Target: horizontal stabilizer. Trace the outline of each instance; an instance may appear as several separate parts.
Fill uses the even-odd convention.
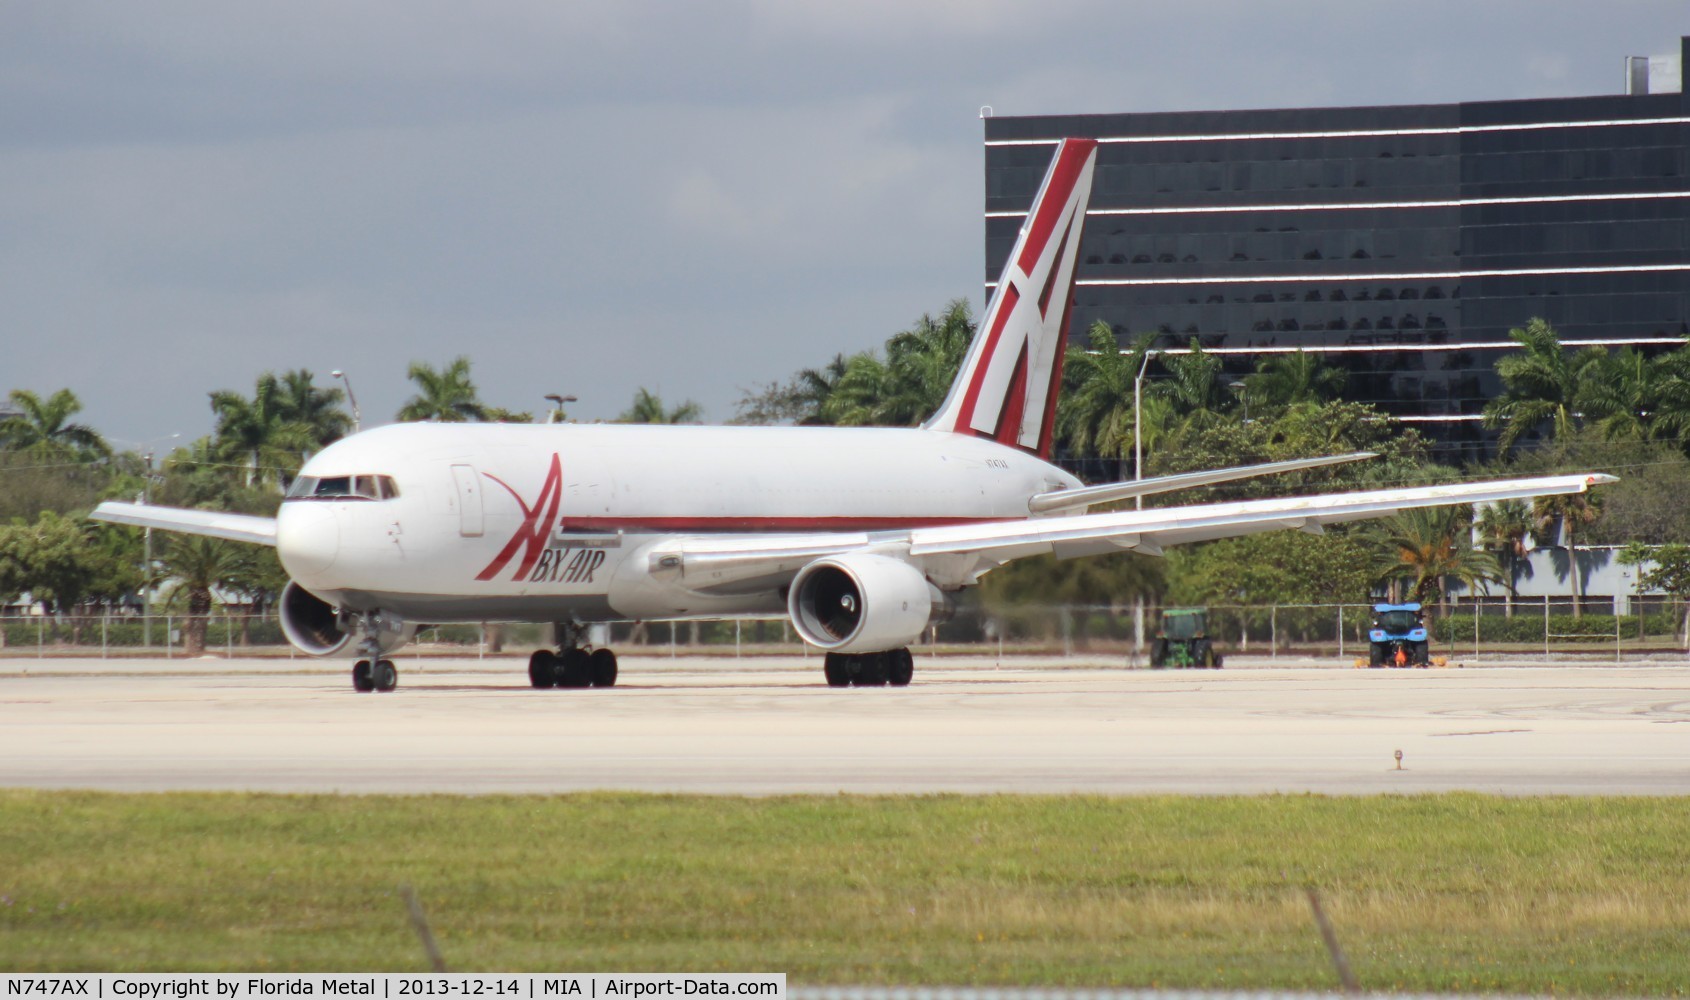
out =
[[[1253,465],[1164,476],[1148,479],[1106,484],[1056,491],[1036,495],[1029,500],[1029,510],[1036,514],[1101,504],[1135,497],[1168,492],[1259,476],[1270,475],[1364,460],[1378,456],[1372,452],[1358,452],[1349,454],[1283,461]]]
[[[90,515],[92,520],[173,531],[274,547],[276,543],[276,520],[272,518],[208,511],[108,501],[100,504]]]

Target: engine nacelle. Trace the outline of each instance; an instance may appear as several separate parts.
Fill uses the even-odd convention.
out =
[[[313,656],[329,656],[341,650],[354,638],[346,617],[340,611],[290,580],[278,603],[278,614],[282,631],[289,642],[303,652]],[[377,612],[376,617],[380,653],[390,653],[401,647],[414,636],[418,626],[406,623],[394,615]]]
[[[825,651],[848,653],[875,652],[901,648],[917,640],[932,616],[935,592],[919,569],[894,557],[854,553],[816,560],[796,575],[788,596],[789,614],[796,630],[809,643]]]
[[[315,656],[331,655],[345,646],[351,636],[340,627],[338,610],[290,580],[284,589],[278,602],[278,615],[283,634],[292,645],[304,653]]]

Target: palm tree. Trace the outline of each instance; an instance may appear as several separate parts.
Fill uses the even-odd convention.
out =
[[[307,454],[321,445],[312,426],[297,418],[297,400],[290,399],[274,373],[266,372],[256,382],[254,396],[250,400],[235,391],[221,390],[210,393],[211,406],[216,418],[213,454],[220,459],[245,464],[247,486],[262,482],[280,482],[283,475],[297,472]]]
[[[98,432],[86,425],[66,422],[82,408],[80,402],[69,389],[59,389],[44,401],[31,390],[19,389],[10,393],[9,400],[21,412],[0,422],[0,446],[30,453],[41,458],[110,456],[111,449]]]
[[[459,356],[443,369],[438,370],[423,362],[413,362],[408,368],[407,377],[418,385],[420,391],[404,404],[396,416],[401,421],[463,422],[485,420],[487,413],[470,378],[470,360],[464,356]]]
[[[1605,356],[1603,348],[1588,347],[1569,357],[1552,325],[1540,318],[1532,318],[1524,328],[1511,329],[1508,336],[1520,346],[1522,352],[1501,357],[1495,365],[1506,391],[1485,408],[1483,423],[1487,429],[1502,429],[1498,449],[1505,456],[1520,438],[1547,420],[1553,437],[1562,438],[1576,430],[1582,417],[1581,406],[1589,400],[1589,375]]]
[[[957,299],[938,320],[924,313],[912,329],[895,334],[886,344],[887,357],[884,363],[871,352],[862,352],[846,360],[821,409],[823,421],[852,426],[916,426],[937,411],[945,399],[976,330],[966,303]]]
[[[1601,494],[1587,493],[1543,496],[1535,498],[1532,503],[1535,533],[1539,539],[1549,538],[1556,523],[1560,524],[1562,540],[1567,548],[1574,618],[1582,616],[1582,589],[1576,544],[1576,533],[1579,528],[1587,527],[1600,518],[1602,511]]]
[[[252,550],[243,544],[204,536],[171,533],[167,535],[159,554],[160,578],[172,580],[177,584],[171,598],[185,600],[187,617],[182,630],[185,655],[191,657],[204,653],[207,621],[213,603],[212,590],[248,590],[256,570]]]
[[[1497,564],[1489,554],[1475,550],[1464,544],[1470,511],[1460,507],[1426,507],[1405,509],[1389,522],[1388,552],[1376,566],[1382,579],[1407,581],[1412,587],[1413,599],[1424,606],[1447,603],[1444,580],[1452,577],[1466,584],[1470,592],[1476,592],[1481,582],[1497,577]]]
[[[1211,425],[1231,401],[1222,391],[1220,377],[1223,365],[1220,357],[1203,351],[1196,337],[1190,340],[1189,351],[1181,354],[1163,354],[1160,361],[1170,377],[1156,380],[1152,387],[1154,394],[1169,401],[1183,422],[1196,430]]]
[[[1505,617],[1513,617],[1520,563],[1526,554],[1525,540],[1532,531],[1533,516],[1529,505],[1522,499],[1501,500],[1480,510],[1476,523],[1484,547],[1497,555],[1502,566],[1506,585],[1505,598]]]
[[[695,401],[687,400],[668,410],[660,397],[642,387],[637,390],[632,405],[617,418],[615,422],[629,424],[687,424],[700,423],[702,416],[702,407]]]
[[[1342,392],[1348,376],[1343,369],[1322,364],[1317,356],[1300,349],[1292,353],[1269,356],[1259,361],[1256,373],[1244,378],[1251,403],[1267,407],[1284,407],[1300,403],[1321,402],[1335,398]]]
[[[352,418],[341,406],[346,394],[339,388],[318,388],[313,383],[314,375],[304,368],[284,373],[280,381],[281,407],[287,420],[300,423],[310,428],[311,436],[320,448],[346,435],[352,429]]]
[[[1119,480],[1129,478],[1129,460],[1134,451],[1135,385],[1155,334],[1141,334],[1130,348],[1123,351],[1110,324],[1099,319],[1088,331],[1089,350],[1071,347],[1065,359],[1063,391],[1056,416],[1056,433],[1076,454],[1116,460]],[[1141,432],[1147,444],[1160,437],[1164,421],[1145,418]],[[1165,415],[1169,407],[1163,399],[1152,394],[1141,409],[1154,408],[1158,417]]]

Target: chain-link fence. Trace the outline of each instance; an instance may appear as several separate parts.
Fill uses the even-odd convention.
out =
[[[1667,601],[1638,606],[1644,614],[1614,615],[1611,601],[1589,602],[1576,611],[1568,600],[1506,604],[1486,599],[1428,615],[1434,654],[1536,653],[1637,654],[1686,650],[1684,609]],[[0,616],[0,658],[67,656],[293,656],[275,617],[219,608],[203,620],[203,646],[189,649],[195,628],[185,614],[143,616],[119,611],[73,614]],[[967,602],[947,620],[930,625],[919,644],[930,655],[1120,657],[1136,663],[1157,633],[1163,608],[1153,605],[1024,605],[998,608]],[[1345,658],[1366,657],[1372,612],[1370,604],[1211,606],[1207,608],[1207,631],[1218,651],[1227,656]],[[784,618],[688,622],[626,623],[596,627],[591,641],[635,655],[801,655],[810,653]],[[550,627],[532,624],[494,623],[435,626],[418,632],[411,653],[468,656],[522,654],[552,644]]]

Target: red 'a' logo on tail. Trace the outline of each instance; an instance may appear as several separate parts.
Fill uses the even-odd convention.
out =
[[[488,581],[497,576],[521,549],[524,553],[511,580],[523,580],[546,548],[553,527],[558,517],[562,492],[562,473],[559,456],[554,453],[549,471],[536,501],[531,508],[512,487],[490,474],[483,473],[511,493],[522,511],[524,520],[506,545],[477,577],[477,581]]]

